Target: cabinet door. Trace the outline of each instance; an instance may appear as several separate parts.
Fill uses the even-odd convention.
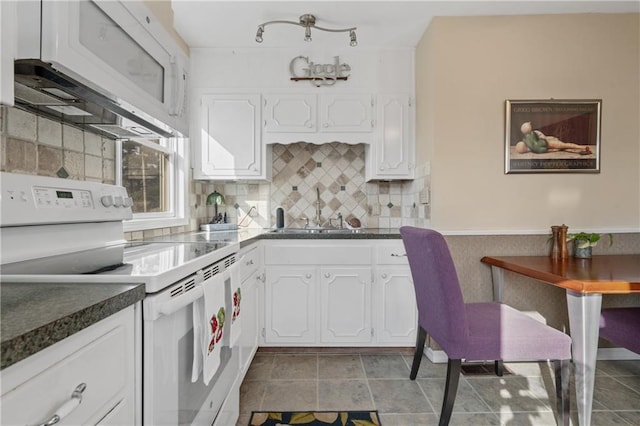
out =
[[[259,306],[258,305],[258,285],[261,277],[256,273],[250,276],[242,283],[241,310],[240,318],[241,322],[242,332],[240,336],[240,368],[244,373],[248,368],[252,360],[258,345],[259,326],[258,319]]]
[[[369,342],[371,338],[371,268],[320,268],[320,275],[321,339],[322,343],[356,343]]]
[[[316,275],[313,267],[283,267],[275,266],[266,268],[265,299],[265,343],[316,343],[316,338]]]
[[[367,180],[376,179],[412,179],[414,171],[413,159],[415,155],[415,145],[413,133],[413,111],[409,96],[403,95],[392,96],[384,95],[378,98],[378,106],[377,110],[378,122],[374,142],[370,148],[367,171]]]
[[[63,416],[61,423],[78,425],[97,424],[102,421],[105,425],[134,424],[136,416],[136,378],[135,307],[131,306],[89,327],[2,371],[0,375],[3,384],[1,404],[0,425],[30,425],[47,423],[64,403],[68,403],[74,408]],[[71,396],[76,388],[81,395]]]
[[[391,266],[378,268],[375,287],[376,299],[374,315],[377,319],[376,327],[377,342],[382,343],[402,343],[412,347],[415,343],[417,328],[417,307],[410,269],[406,266]]]
[[[321,120],[320,129],[321,132],[371,132],[373,129],[373,114],[374,100],[373,95],[349,94],[340,94],[332,95],[326,94],[321,96],[320,107]]]
[[[265,119],[265,132],[278,132],[311,133],[317,131],[317,100],[315,94],[281,94],[279,95],[265,95],[264,111]]]
[[[265,159],[260,133],[260,95],[248,94],[237,95],[229,94],[202,95],[200,106],[200,123],[195,139],[197,143],[194,174],[196,179],[204,179],[269,178],[266,174]]]

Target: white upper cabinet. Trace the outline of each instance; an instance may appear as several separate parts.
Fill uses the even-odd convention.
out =
[[[386,180],[395,179],[413,179],[415,166],[414,162],[415,150],[414,130],[415,124],[414,109],[409,95],[380,95],[377,114],[378,127],[374,143],[366,148],[366,165],[365,170],[366,180],[382,179]]]
[[[268,146],[263,145],[260,137],[261,133],[260,119],[261,115],[261,97],[257,94],[201,94],[197,113],[199,117],[196,131],[191,134],[194,148],[194,159],[193,163],[195,179],[247,179],[266,180],[270,179],[271,163]]]
[[[348,47],[338,48],[334,51],[316,50],[312,46],[305,50],[291,48],[273,49],[250,48],[224,49],[191,48],[192,111],[191,132],[194,151],[201,150],[202,154],[215,154],[215,158],[195,157],[196,179],[265,179],[272,164],[268,158],[270,145],[303,142],[318,144],[334,142],[366,145],[366,180],[413,179],[415,150],[414,131],[415,124],[414,109],[410,102],[415,93],[413,49],[395,49],[361,50]],[[237,117],[207,121],[199,119],[203,114],[216,113],[206,102],[200,105],[195,102],[203,93],[211,95],[251,93],[262,97],[262,102],[245,124]],[[348,78],[329,85],[315,86],[313,82],[292,80],[291,61],[301,58],[310,64],[347,64],[350,68]],[[228,173],[219,173],[219,155],[237,157]],[[259,152],[254,142],[262,144],[266,167],[257,167],[251,173],[252,160]],[[222,133],[234,135],[231,145],[221,140],[213,140],[210,135],[221,133],[217,126],[223,127]],[[255,116],[260,116],[259,126],[255,127]],[[211,147],[220,144],[219,153]],[[209,109],[206,113],[198,109]]]
[[[279,94],[277,95],[265,95],[264,106],[264,126],[265,132],[278,133],[312,133],[317,131],[317,102],[316,95],[312,94]]]
[[[351,94],[345,93],[329,94],[288,93],[284,94],[265,94],[264,111],[264,127],[263,142],[268,143],[289,143],[301,141],[318,143],[340,141],[347,143],[370,143],[373,139],[371,133],[374,128],[373,118],[375,102],[375,97],[370,94]]]
[[[321,131],[330,132],[370,132],[374,129],[373,113],[375,104],[373,95],[345,94],[327,94],[320,97],[320,119]]]

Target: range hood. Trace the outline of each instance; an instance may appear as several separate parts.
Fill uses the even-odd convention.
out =
[[[113,139],[134,138],[175,137],[174,133],[169,127],[132,107],[122,101],[104,94],[53,68],[50,64],[34,59],[16,60],[14,68],[15,72],[14,84],[15,94],[15,106],[83,129]]]

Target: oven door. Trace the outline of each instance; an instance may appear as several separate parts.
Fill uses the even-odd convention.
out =
[[[197,275],[171,286],[162,292],[147,296],[143,303],[143,424],[148,425],[213,425],[227,398],[233,399],[232,389],[239,373],[239,346],[230,347],[228,337],[222,341],[221,364],[207,387],[204,383],[201,372],[196,382],[191,382],[194,354],[193,303],[202,297],[202,288],[196,284],[198,280]],[[230,305],[230,283],[228,279],[225,283],[226,302]],[[229,336],[228,330],[224,335]]]

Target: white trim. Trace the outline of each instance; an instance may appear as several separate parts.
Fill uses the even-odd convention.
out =
[[[426,347],[426,351],[425,352],[428,359],[433,363],[445,363],[449,360],[446,354],[443,350],[434,350],[430,347]]]
[[[597,360],[640,360],[640,354],[637,354],[627,349],[623,348],[599,348],[597,354]]]
[[[597,360],[640,360],[640,355],[623,348],[599,348],[597,354]],[[433,363],[445,363],[448,361],[448,357],[443,350],[434,350],[431,348],[427,347],[425,352],[428,359]]]
[[[489,236],[512,235],[550,235],[550,229],[538,230],[531,229],[515,230],[445,230],[437,229],[436,225],[435,227],[431,227],[444,235],[459,236]],[[622,233],[640,233],[640,229],[635,228],[618,228],[616,229],[585,229],[575,230],[575,232],[582,232],[609,233],[615,234]]]

